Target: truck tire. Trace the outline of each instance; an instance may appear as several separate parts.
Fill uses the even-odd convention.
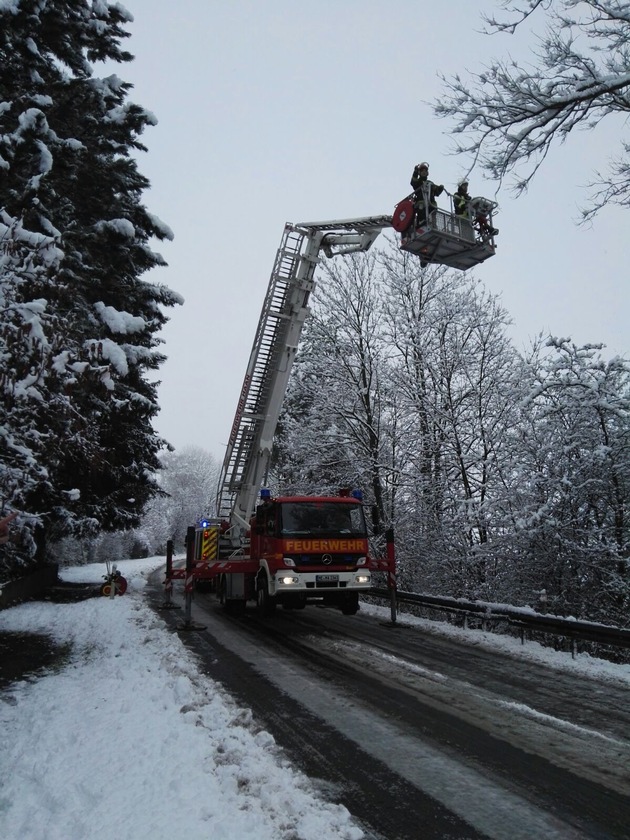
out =
[[[257,582],[257,608],[260,615],[267,616],[271,615],[274,611],[276,606],[276,600],[269,595],[268,581],[266,575],[261,574]]]
[[[359,608],[358,593],[345,600],[341,604],[341,610],[342,614],[347,615],[355,615]]]
[[[217,594],[219,601],[220,605],[225,607],[226,603],[226,584],[225,575],[221,575],[218,582],[217,589]]]

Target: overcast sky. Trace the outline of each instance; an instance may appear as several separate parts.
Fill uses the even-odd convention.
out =
[[[159,123],[143,135],[149,152],[140,157],[140,170],[152,183],[143,203],[174,230],[175,240],[157,247],[170,265],[150,275],[180,293],[186,300],[163,331],[167,361],[161,370],[159,432],[177,448],[200,445],[222,461],[263,300],[285,223],[388,214],[408,191],[412,166],[424,159],[431,164],[431,178],[452,192],[467,163],[451,154],[447,122],[435,119],[429,104],[442,90],[439,75],[465,74],[498,56],[524,57],[535,40],[525,29],[517,35],[482,35],[481,11],[497,11],[495,0],[456,0],[436,5],[407,0],[388,5],[379,0],[320,0],[302,5],[290,0],[123,0],[134,19],[126,46],[137,58],[115,71],[134,86],[130,99],[154,113]],[[515,199],[507,189],[500,192],[498,255],[475,270],[490,292],[498,294],[513,320],[511,335],[520,349],[541,332],[574,339],[577,344],[604,342],[607,355],[630,355],[630,290],[622,252],[627,251],[629,212],[608,207],[588,229],[576,223],[593,170],[605,168],[608,157],[618,152],[622,121],[613,119],[593,132],[574,132],[567,143],[552,152],[527,195]],[[495,186],[473,173],[470,193],[494,196]]]

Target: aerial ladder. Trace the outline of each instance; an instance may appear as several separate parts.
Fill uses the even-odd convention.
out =
[[[214,515],[188,528],[186,570],[170,568],[165,584],[169,592],[175,579],[186,581],[187,605],[194,585],[209,581],[227,607],[243,606],[254,597],[261,612],[267,613],[279,602],[286,608],[300,609],[313,600],[338,607],[349,616],[358,610],[358,594],[371,588],[371,569],[387,570],[392,563],[369,559],[368,536],[363,507],[358,495],[342,489],[337,496],[260,498],[272,453],[273,441],[304,323],[309,313],[308,301],[314,288],[314,275],[322,254],[331,257],[368,251],[382,230],[391,227],[391,215],[286,225],[271,275],[237,405],[220,476]]]
[[[383,229],[391,227],[391,216],[373,216],[346,220],[287,224],[276,257],[242,387],[223,463],[217,499],[217,514],[219,519],[229,522],[229,531],[225,534],[236,551],[243,544],[260,488],[266,474],[272,450],[273,440],[302,330],[309,311],[308,302],[314,287],[314,274],[322,253],[328,257],[367,251]]]
[[[235,548],[242,544],[271,455],[273,440],[303,326],[308,313],[308,301],[314,287],[314,274],[322,252],[328,257],[367,251],[383,229],[392,227],[401,233],[401,249],[417,255],[425,263],[437,263],[464,270],[477,265],[495,254],[494,235],[480,233],[469,219],[441,210],[434,211],[423,226],[415,226],[412,201],[408,198],[395,207],[394,216],[377,216],[333,221],[286,224],[272,273],[242,387],[222,469],[217,500],[217,517],[230,523],[229,535]],[[488,229],[492,230],[492,211],[497,205],[485,199],[473,199],[484,204]]]

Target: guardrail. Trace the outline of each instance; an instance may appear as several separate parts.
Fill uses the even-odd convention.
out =
[[[576,644],[578,639],[630,649],[630,629],[626,629],[592,622],[537,613],[529,608],[522,608],[485,602],[397,591],[396,597],[399,602],[412,604],[462,615],[466,619],[473,617],[482,621],[482,627],[490,622],[505,622],[519,629],[521,642],[525,642],[525,631],[536,631],[558,635],[570,639],[573,657],[577,651]],[[371,594],[377,597],[390,598],[390,591],[385,588],[372,587]]]

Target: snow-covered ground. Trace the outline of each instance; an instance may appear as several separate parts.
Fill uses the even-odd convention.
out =
[[[345,808],[328,800],[322,790],[288,762],[270,734],[257,728],[248,709],[238,706],[214,681],[198,672],[194,658],[145,603],[143,592],[148,574],[164,562],[158,557],[118,564],[130,585],[125,597],[94,598],[74,604],[29,603],[0,612],[0,630],[45,633],[72,650],[62,669],[17,683],[0,693],[2,748],[0,755],[0,836],[5,840],[206,840],[335,840],[357,840],[365,836]],[[531,643],[522,647],[518,641],[404,616],[404,622],[417,624],[432,632],[446,633],[580,674],[630,684],[630,667],[551,651]],[[101,564],[62,570],[62,577],[69,581],[100,582],[104,569]],[[364,605],[363,612],[389,617],[389,609]]]
[[[13,685],[0,695],[2,746],[0,753],[0,837],[6,840],[244,840],[319,840],[333,838],[356,840],[364,836],[345,808],[325,800],[311,781],[288,763],[268,733],[255,728],[248,710],[240,707],[212,680],[198,672],[193,657],[144,602],[142,591],[149,572],[164,562],[163,557],[118,564],[130,587],[124,597],[90,599],[74,604],[29,603],[0,612],[0,630],[40,632],[73,647],[68,663],[59,671]],[[98,565],[62,570],[64,580],[100,582],[105,567]]]

